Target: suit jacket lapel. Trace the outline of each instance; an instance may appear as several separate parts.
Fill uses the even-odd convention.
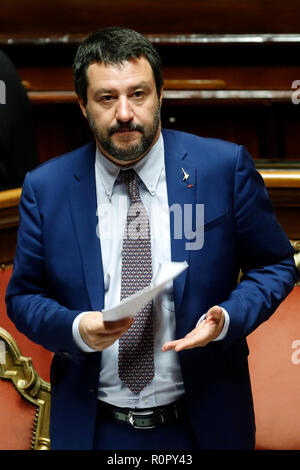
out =
[[[85,154],[80,167],[74,172],[74,182],[70,188],[70,201],[72,217],[74,228],[77,238],[83,266],[86,285],[92,310],[101,310],[104,306],[104,285],[102,259],[101,253],[100,242],[96,232],[98,223],[97,214],[97,205],[95,175],[95,145],[91,145],[85,150]]]
[[[196,168],[189,163],[187,153],[184,148],[174,143],[173,136],[169,135],[167,131],[163,130],[164,145],[165,151],[165,162],[168,198],[170,210],[171,257],[172,261],[186,261],[189,265],[190,254],[190,250],[187,250],[187,245],[190,241],[189,235],[195,228],[195,223],[196,181]],[[181,303],[188,271],[188,269],[175,279],[173,285],[174,289],[174,300],[177,314]],[[184,173],[187,173],[188,178],[184,181]],[[191,208],[192,217],[189,216]]]

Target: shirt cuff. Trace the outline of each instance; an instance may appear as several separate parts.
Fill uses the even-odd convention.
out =
[[[86,353],[95,352],[97,351],[87,345],[82,338],[79,331],[79,323],[81,318],[89,312],[82,312],[75,318],[73,322],[72,329],[73,339],[78,348],[83,352],[88,352]]]
[[[226,336],[228,331],[230,320],[230,318],[228,312],[222,307],[220,307],[222,310],[224,314],[224,323],[223,328],[219,335],[213,340],[211,341],[218,341],[224,339]],[[202,315],[198,321],[196,326],[198,326],[200,322],[204,320],[206,316],[206,313]]]

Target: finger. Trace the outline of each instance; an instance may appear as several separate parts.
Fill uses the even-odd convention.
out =
[[[162,350],[163,352],[171,350],[175,350],[175,348],[177,345],[181,340],[176,340],[168,342],[167,342],[162,346]]]
[[[204,346],[210,341],[205,338],[206,337],[201,338],[200,335],[198,335],[191,338],[184,338],[180,341],[178,343],[175,347],[175,351],[178,352],[184,350],[191,349],[197,347]]]
[[[109,334],[111,335],[105,334],[100,334],[93,338],[92,342],[92,346],[93,348],[98,350],[102,350],[107,348],[117,341],[123,335],[119,333],[117,334]]]
[[[173,350],[177,352],[184,350],[207,345],[210,340],[211,335],[208,335],[206,330],[203,329],[197,332],[193,330],[193,335],[188,334],[184,338],[177,340],[165,343],[162,348],[163,353],[164,352],[169,350]]]
[[[126,318],[116,321],[105,321],[103,322],[105,330],[109,331],[110,333],[124,331],[130,327],[134,320],[132,317],[126,317]]]
[[[108,348],[109,347],[115,342],[117,338],[115,339],[111,338],[108,340],[95,341],[95,342],[92,347],[94,347],[92,348],[99,351],[103,351],[103,350]]]
[[[186,338],[182,338],[182,339],[166,343],[163,345],[162,350],[163,352],[173,350],[176,352],[186,349],[189,349],[193,347],[196,342],[197,341]]]

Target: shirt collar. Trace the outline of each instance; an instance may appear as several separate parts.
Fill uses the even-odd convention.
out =
[[[150,194],[153,196],[155,195],[160,175],[164,165],[164,150],[162,134],[160,134],[159,138],[150,150],[140,161],[128,168],[133,168],[143,182]],[[119,173],[122,168],[114,163],[104,156],[96,145],[96,170],[100,176],[107,196],[110,200],[112,195],[114,185]]]

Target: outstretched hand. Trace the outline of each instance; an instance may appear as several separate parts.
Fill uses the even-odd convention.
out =
[[[196,327],[183,338],[176,340],[167,342],[163,345],[162,350],[163,352],[171,350],[175,350],[177,352],[185,349],[189,349],[206,345],[217,337],[221,332],[223,328],[225,319],[224,314],[220,306],[215,306],[209,309],[204,320],[199,323]]]

